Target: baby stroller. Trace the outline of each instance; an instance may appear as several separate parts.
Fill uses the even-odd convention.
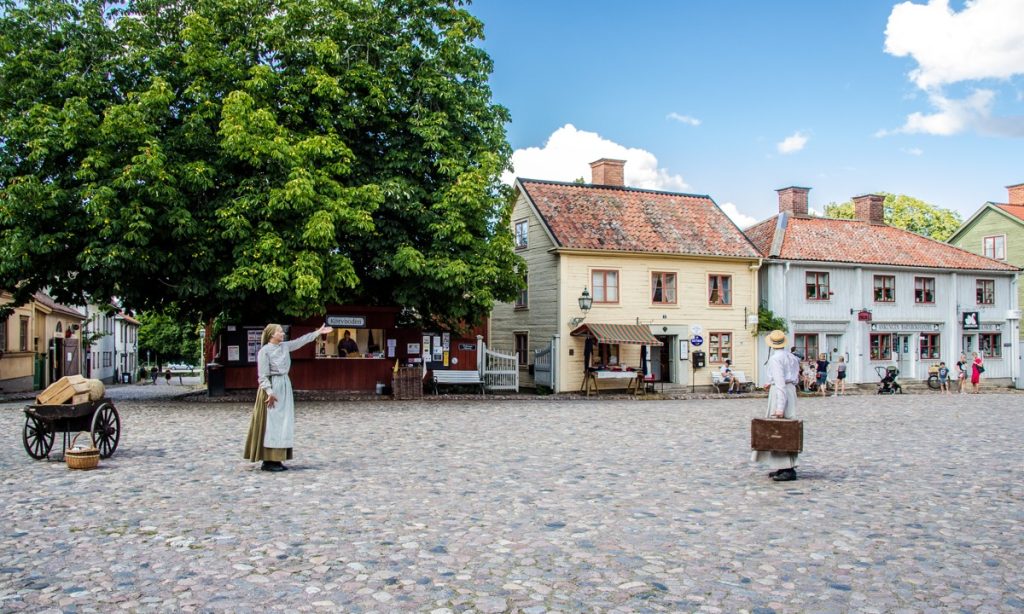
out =
[[[876,372],[881,379],[877,392],[877,394],[902,394],[902,386],[896,381],[900,370],[896,367],[891,365],[886,367],[879,366],[875,367]]]

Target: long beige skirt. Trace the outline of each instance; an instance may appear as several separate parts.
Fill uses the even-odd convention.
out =
[[[261,387],[257,393],[245,446],[244,457],[251,462],[266,461],[284,461],[293,459],[292,448],[270,448],[264,447],[264,438],[266,429],[267,407],[267,394]]]

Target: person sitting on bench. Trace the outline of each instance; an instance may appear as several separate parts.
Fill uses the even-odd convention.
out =
[[[731,359],[726,359],[720,370],[722,382],[728,384],[727,394],[731,394],[736,391],[736,379],[731,369]]]

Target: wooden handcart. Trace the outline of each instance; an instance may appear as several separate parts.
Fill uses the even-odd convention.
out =
[[[27,406],[24,411],[26,417],[23,433],[23,444],[28,454],[35,459],[48,458],[53,445],[56,433],[62,433],[62,457],[68,449],[75,433],[89,432],[94,445],[99,451],[101,458],[109,458],[115,451],[119,441],[121,426],[118,412],[109,398],[103,397],[104,385],[98,380],[86,380],[77,374],[59,379],[38,395],[35,404]]]
[[[53,446],[56,433],[63,433],[61,455],[68,449],[73,434],[84,431],[90,433],[94,446],[99,450],[101,458],[108,458],[117,450],[121,428],[119,414],[110,399],[104,398],[100,400],[61,405],[28,405],[24,411],[26,417],[23,433],[23,443],[28,454],[33,458],[39,460],[48,457]]]

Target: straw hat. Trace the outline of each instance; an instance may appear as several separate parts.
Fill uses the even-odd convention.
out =
[[[780,349],[785,347],[787,339],[785,333],[781,330],[773,330],[767,337],[767,343],[770,348],[775,349]]]

